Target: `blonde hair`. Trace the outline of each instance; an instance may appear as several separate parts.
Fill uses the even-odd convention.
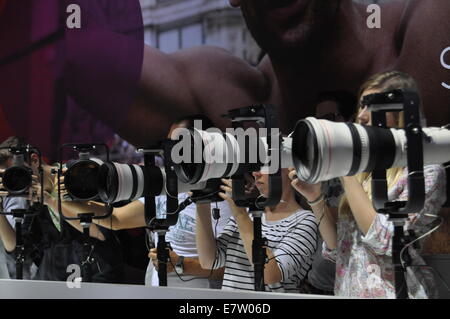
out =
[[[361,101],[363,97],[365,92],[369,90],[376,90],[380,92],[385,92],[393,90],[403,89],[407,89],[416,92],[420,96],[420,92],[419,87],[415,79],[408,74],[398,71],[386,71],[388,72],[379,73],[372,76],[362,85],[359,91],[358,95],[358,99],[359,107],[357,111],[358,113],[361,106]],[[398,128],[404,128],[404,123],[403,112],[393,113],[397,125],[395,126]],[[423,126],[426,126],[424,114],[422,104],[418,106],[420,111]]]
[[[376,90],[380,92],[384,92],[399,89],[408,89],[417,92],[419,95],[419,88],[417,82],[408,74],[398,71],[390,71],[382,73],[376,74],[369,78],[361,87],[358,96],[358,101],[360,103],[364,93],[369,90]],[[388,189],[391,189],[398,181],[403,174],[404,167],[395,167],[387,170],[386,177]],[[363,187],[370,200],[372,200],[371,181],[371,173],[359,173],[356,177]],[[347,196],[344,194],[341,199],[339,206],[339,215],[344,216],[351,216],[352,213],[349,204]],[[404,128],[403,112],[398,113],[394,113],[397,128]],[[420,106],[421,117],[424,121],[423,111]]]

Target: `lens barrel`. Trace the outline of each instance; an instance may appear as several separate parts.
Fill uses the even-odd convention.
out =
[[[361,125],[352,123],[338,123],[325,120],[319,120],[311,117],[298,122],[292,135],[292,159],[299,178],[307,183],[316,183],[338,177],[355,175],[362,172],[371,172],[376,169],[384,170],[393,167],[402,167],[407,165],[407,143],[405,129],[392,129]],[[424,164],[440,164],[450,160],[450,131],[442,128],[423,128],[425,137],[423,142],[424,148]]]
[[[175,164],[175,171],[179,179],[183,183],[195,185],[200,182],[205,182],[211,179],[228,177],[234,174],[237,170],[239,166],[240,149],[237,140],[233,135],[216,131],[212,132],[195,129],[189,129],[184,128],[175,130],[171,138],[175,140],[181,140],[175,145],[172,160]]]
[[[3,176],[3,180],[2,182],[4,187],[10,194],[15,195],[19,195],[27,192],[32,183],[32,173],[31,169],[24,166],[12,166],[5,170]]]
[[[144,196],[157,196],[164,192],[165,171],[158,167],[146,167],[137,165],[123,164],[109,162],[102,164],[99,170],[98,187],[99,196],[103,202],[111,204],[122,201],[132,201]]]
[[[93,200],[98,198],[98,175],[100,166],[103,162],[99,160],[77,160],[67,165],[67,170],[64,175],[64,184],[69,195],[74,199],[84,201]]]

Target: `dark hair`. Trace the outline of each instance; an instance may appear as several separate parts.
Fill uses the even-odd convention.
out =
[[[188,129],[189,128],[193,128],[194,126],[194,121],[199,120],[202,122],[202,129],[205,130],[210,128],[215,127],[215,126],[211,119],[205,115],[203,114],[193,114],[195,115],[191,115],[180,118],[174,122],[177,124],[179,124],[186,121]]]
[[[325,101],[332,101],[336,102],[339,113],[343,116],[346,121],[350,121],[356,112],[357,104],[358,104],[357,97],[349,91],[342,90],[337,91],[328,91],[320,93],[317,99],[316,105],[317,105]]]
[[[26,145],[25,140],[22,138],[14,136],[12,136],[3,141],[0,145],[0,147],[14,147]],[[6,165],[7,161],[13,157],[11,153],[6,149],[0,149],[0,165]]]

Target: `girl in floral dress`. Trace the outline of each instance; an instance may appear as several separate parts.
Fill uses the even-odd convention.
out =
[[[314,213],[320,222],[319,229],[324,239],[323,255],[336,263],[335,295],[360,298],[395,298],[395,273],[392,261],[392,242],[394,227],[388,216],[376,212],[372,205],[371,190],[371,174],[363,173],[356,176],[347,176],[340,179],[345,192],[340,204],[338,216],[334,216],[328,209],[321,193],[320,184],[310,185],[298,180],[294,170],[290,174],[293,187],[305,196],[311,204]],[[429,165],[424,167],[425,189],[426,196],[424,208],[420,212],[410,215],[404,226],[405,231],[413,231],[417,237],[429,231],[446,199],[446,187],[445,170],[441,165]],[[432,275],[424,268],[418,266],[425,264],[418,251],[409,246],[407,252],[411,258],[411,267],[406,267],[406,279],[410,298],[437,298],[436,290]],[[360,89],[360,101],[365,95],[399,89],[418,90],[416,83],[409,75],[399,72],[387,72],[373,76]],[[407,168],[392,168],[387,171],[388,195],[390,201],[408,201]],[[387,126],[392,127],[404,128],[403,113],[387,113]],[[371,125],[371,115],[366,108],[359,108],[357,122],[363,125]]]

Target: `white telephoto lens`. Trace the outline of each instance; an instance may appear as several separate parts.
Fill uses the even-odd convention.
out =
[[[133,181],[132,176],[131,169],[128,165],[124,164],[113,163],[117,171],[118,183],[117,194],[116,199],[113,201],[116,202],[127,200],[131,197]]]
[[[450,130],[442,128],[434,127],[436,128],[424,128],[423,131],[425,135],[424,146],[424,164],[438,164],[445,163],[450,161]]]
[[[294,167],[294,164],[292,156],[292,137],[283,137],[281,142],[277,149],[275,146],[272,146],[272,154],[271,156],[273,161],[278,164],[280,168],[287,168]],[[268,161],[269,162],[267,137],[261,137],[260,139],[261,143],[260,144],[263,148],[264,155],[261,160],[265,166],[262,166],[261,171],[268,174],[274,169],[276,170],[278,167],[274,167],[270,168]],[[278,148],[281,148],[280,153],[281,158],[274,158],[278,153]]]
[[[204,147],[203,152],[203,158],[205,162],[205,168],[202,175],[200,181],[205,181],[209,179],[222,177],[225,173],[227,168],[227,145],[223,134],[219,133],[209,133],[205,131],[201,131],[200,133],[202,137]]]
[[[136,179],[135,184],[137,188],[134,198],[130,198],[131,201],[133,201],[138,199],[143,196],[142,195],[144,191],[145,181],[143,169],[143,167],[135,164],[133,166],[135,170],[136,174]],[[132,187],[133,183],[131,186]]]
[[[450,161],[450,130],[438,127],[432,127],[428,128],[423,128],[424,139],[423,141],[424,165],[441,164]],[[407,165],[407,140],[405,130],[401,129],[391,129],[396,142],[396,155],[394,163],[391,167],[403,167]]]
[[[240,151],[238,143],[236,139],[233,135],[226,133],[219,133],[195,130],[194,136],[201,136],[203,147],[203,157],[204,167],[199,182],[205,182],[214,178],[224,178],[233,175],[237,170],[239,166]]]
[[[353,175],[363,172],[369,172],[375,169],[387,169],[391,167],[407,167],[407,142],[405,129],[392,129],[380,128],[349,123],[338,123],[310,118],[298,122],[293,134],[292,151],[292,156],[295,168],[300,179],[309,183],[315,183],[338,177]],[[450,130],[443,128],[424,128],[423,148],[424,152],[424,164],[441,164],[450,160]]]

